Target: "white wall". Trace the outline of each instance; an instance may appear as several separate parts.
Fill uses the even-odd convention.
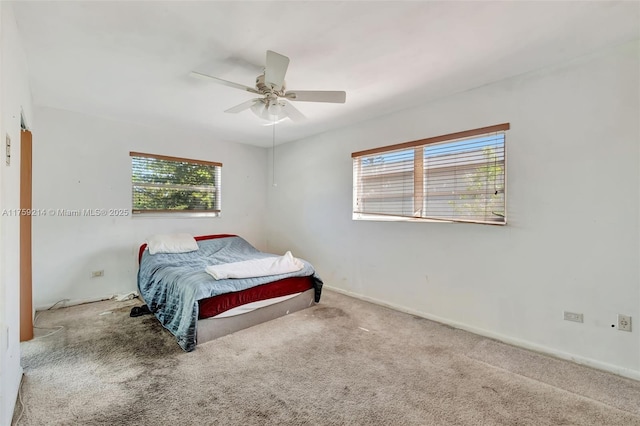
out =
[[[56,109],[37,107],[35,112],[39,127],[33,142],[33,206],[37,209],[52,209],[131,208],[131,160],[128,152],[134,151],[222,162],[222,218],[65,217],[55,216],[35,217],[33,221],[33,289],[35,306],[46,306],[62,299],[70,299],[74,302],[99,298],[136,290],[137,256],[138,248],[147,236],[157,233],[188,232],[195,235],[219,233],[229,233],[241,235],[259,248],[266,248],[263,213],[266,208],[266,149],[217,141],[215,135],[199,135],[186,132],[169,132]],[[104,270],[104,277],[91,278],[91,271]]]
[[[329,286],[483,334],[640,379],[639,174],[639,93],[639,44],[635,42],[558,66],[499,82],[398,113],[276,148],[277,187],[269,187],[268,245],[270,251],[281,252],[288,249],[312,262]],[[496,124],[510,121],[512,129],[507,132],[508,190],[508,226],[352,221],[352,171],[351,152]],[[632,314],[635,328],[631,334],[613,329],[617,313]],[[584,313],[584,324],[563,321],[563,310]]]
[[[1,59],[0,74],[1,85],[0,122],[0,144],[2,153],[0,163],[0,210],[19,208],[20,163],[20,117],[22,109],[28,125],[32,125],[31,98],[27,77],[26,61],[19,37],[11,3],[0,2]],[[20,289],[19,282],[19,217],[0,216],[0,425],[10,425],[22,372],[20,365],[19,326]],[[8,167],[5,162],[5,138],[8,133],[11,139],[11,163]]]

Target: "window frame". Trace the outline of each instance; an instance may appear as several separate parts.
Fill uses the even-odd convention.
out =
[[[413,141],[364,150],[352,153],[353,169],[353,191],[352,220],[428,222],[461,223],[473,223],[503,226],[507,224],[507,180],[506,131],[510,129],[510,122],[495,125],[437,136]],[[502,180],[504,199],[504,213],[502,221],[490,220],[466,219],[462,217],[444,217],[422,216],[422,211],[428,198],[427,187],[424,149],[431,145],[466,140],[476,137],[487,136],[499,133],[503,134],[502,148],[503,150],[501,163],[502,167]],[[405,198],[410,198],[413,202],[413,215],[400,214],[370,213],[364,211],[359,211],[358,206],[359,197],[363,191],[362,174],[361,170],[363,158],[378,154],[394,154],[402,155],[402,151],[414,150],[412,162],[413,170],[409,173],[413,175],[413,193],[402,193]],[[420,206],[417,211],[415,206]],[[420,216],[415,215],[420,211]],[[384,179],[380,173],[380,179]]]
[[[217,162],[170,156],[130,151],[129,155],[131,159],[131,207],[132,217],[151,216],[156,217],[169,216],[174,217],[178,216],[189,217],[217,217],[221,216],[222,209],[221,200],[221,191],[222,185],[221,176],[223,163]],[[213,185],[214,189],[215,204],[217,208],[208,210],[186,209],[136,209],[134,205],[134,190],[136,186],[134,179],[134,170],[133,165],[134,157],[141,158],[148,158],[177,163],[185,163],[215,167],[215,173]],[[198,185],[188,185],[195,187]]]

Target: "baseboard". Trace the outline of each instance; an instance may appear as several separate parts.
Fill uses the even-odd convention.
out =
[[[585,357],[579,355],[568,353],[527,341],[507,336],[484,329],[478,328],[420,311],[389,303],[381,300],[327,285],[325,284],[322,288],[362,300],[379,305],[444,324],[476,334],[526,349],[531,350],[572,362],[608,372],[635,380],[640,380],[640,371],[630,369],[606,363]]]

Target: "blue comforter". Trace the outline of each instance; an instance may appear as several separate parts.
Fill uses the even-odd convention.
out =
[[[301,259],[304,264],[304,268],[296,272],[271,276],[237,279],[216,280],[204,270],[207,266],[277,256],[259,251],[242,238],[236,236],[198,241],[199,250],[193,252],[176,254],[149,254],[148,249],[143,252],[138,273],[138,287],[144,300],[163,326],[176,336],[179,345],[186,351],[194,351],[196,344],[196,324],[198,317],[198,300],[232,292],[239,291],[289,277],[304,276],[313,276],[316,302],[319,302],[322,285],[321,279],[316,275],[312,265]]]

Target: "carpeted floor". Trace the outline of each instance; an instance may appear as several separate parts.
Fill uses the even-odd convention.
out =
[[[184,353],[153,316],[129,317],[130,307],[142,304],[137,300],[122,302],[107,301],[41,312],[36,322],[40,326],[65,326],[55,334],[23,343],[24,378],[21,393],[24,410],[18,401],[13,420],[25,425],[416,425],[640,425],[640,382],[537,354],[429,321],[325,290],[321,305],[198,346],[193,353]]]

